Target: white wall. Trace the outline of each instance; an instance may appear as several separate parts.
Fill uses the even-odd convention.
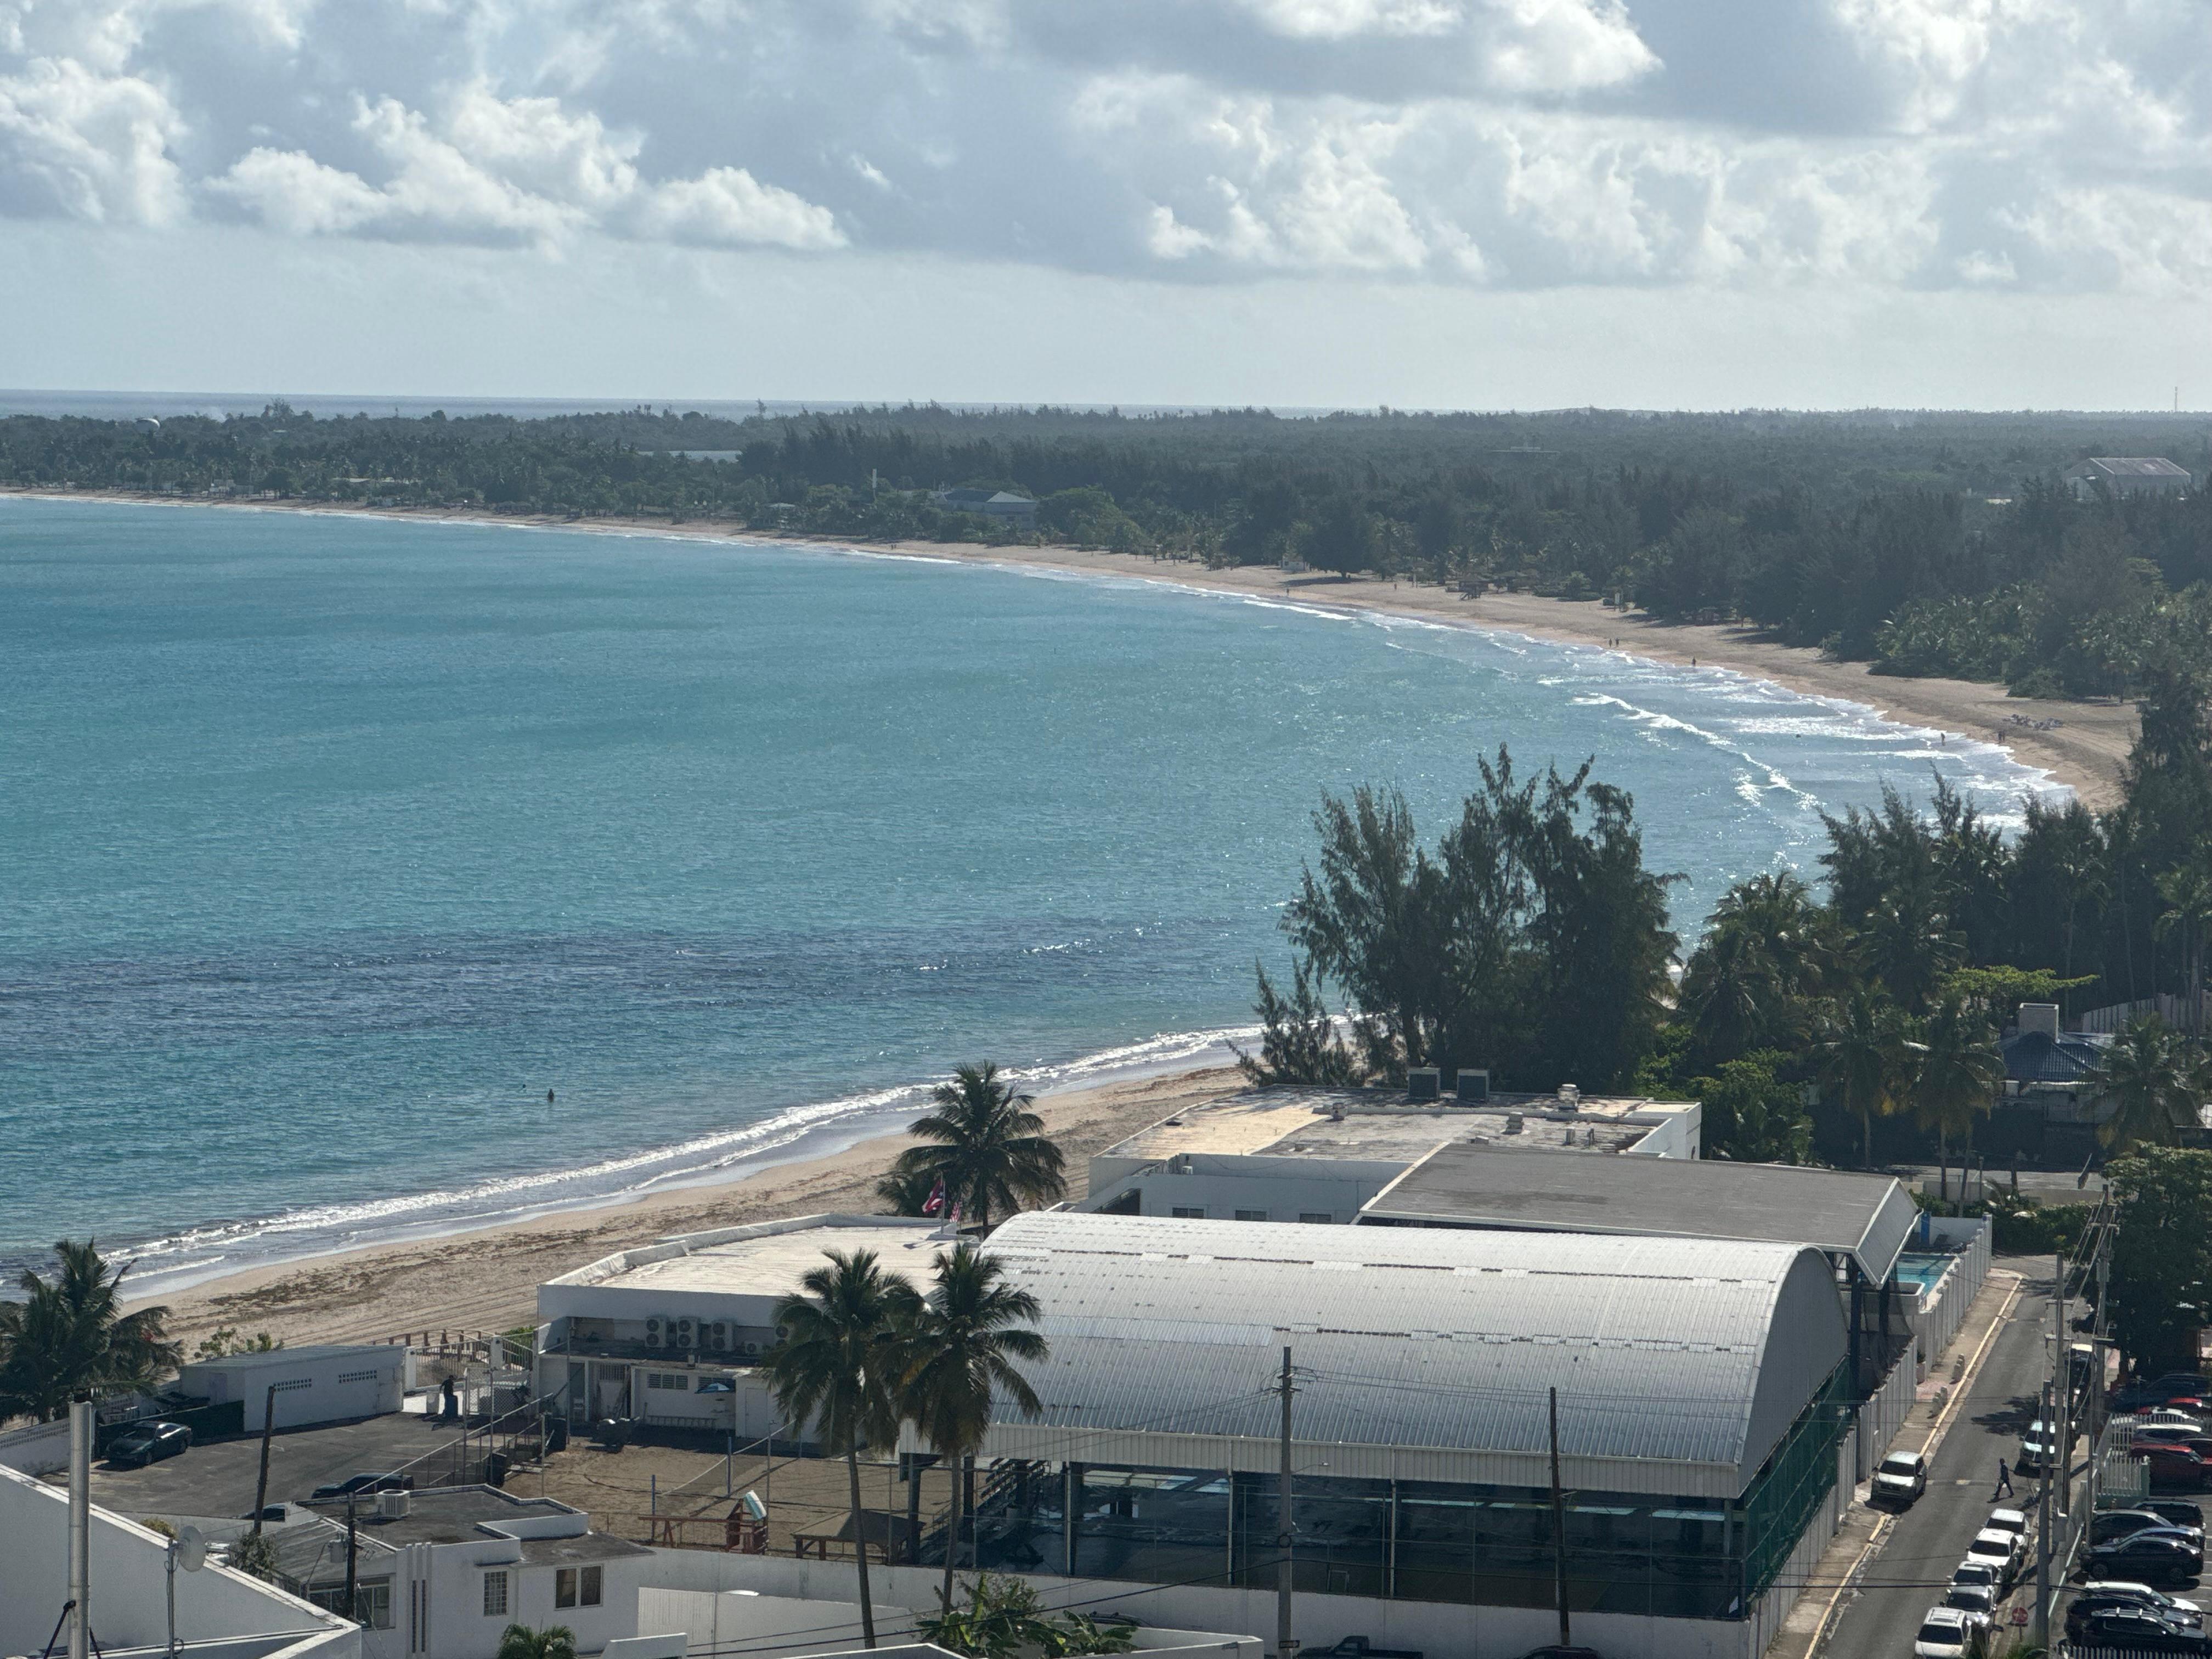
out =
[[[707,1651],[726,1645],[767,1652],[781,1643],[791,1653],[826,1651],[862,1644],[863,1631],[858,1601],[811,1601],[743,1591],[720,1591],[648,1587],[638,1592],[637,1625],[641,1632],[682,1632],[693,1647]],[[911,1609],[878,1600],[872,1609],[878,1644],[917,1639],[916,1620]],[[848,1587],[856,1594],[848,1565]]]
[[[175,1575],[179,1636],[185,1642],[262,1638],[246,1650],[266,1654],[281,1649],[326,1659],[360,1659],[362,1651],[359,1630],[258,1579],[213,1565]],[[11,1470],[0,1468],[0,1650],[19,1652],[46,1639],[69,1596],[67,1494]],[[92,1511],[90,1585],[93,1633],[105,1650],[166,1644],[166,1540],[140,1526],[95,1507]]]
[[[70,1430],[65,1419],[27,1427],[0,1436],[0,1466],[34,1476],[65,1468],[69,1459]]]
[[[603,1567],[603,1601],[598,1607],[556,1608],[556,1565],[526,1564],[518,1541],[488,1538],[480,1544],[409,1546],[393,1587],[394,1626],[402,1640],[398,1650],[441,1659],[493,1659],[506,1626],[516,1622],[532,1626],[565,1625],[574,1632],[580,1653],[598,1653],[610,1642],[638,1634],[638,1595],[652,1556],[621,1557],[595,1564]],[[406,1646],[411,1593],[418,1584],[428,1598],[430,1638],[427,1649]],[[484,1575],[493,1570],[507,1573],[508,1605],[504,1615],[484,1613]]]
[[[1308,1650],[1333,1646],[1346,1635],[1366,1635],[1375,1645],[1419,1649],[1431,1659],[1515,1659],[1557,1638],[1557,1613],[1547,1608],[1507,1608],[1302,1594],[1295,1601],[1293,1633]],[[1024,1575],[1048,1606],[1125,1615],[1155,1626],[1242,1635],[1272,1647],[1277,1622],[1274,1591],[1162,1586]],[[1643,1659],[1754,1659],[1778,1628],[1787,1601],[1778,1591],[1753,1619],[1741,1621],[1698,1620],[1582,1613],[1573,1618],[1573,1638],[1603,1653]],[[852,1597],[855,1576],[853,1563],[732,1555],[705,1551],[657,1551],[656,1581],[704,1589],[754,1589],[767,1595],[835,1601]],[[889,1603],[933,1606],[940,1574],[928,1568],[876,1566],[871,1569],[872,1591]],[[1800,1553],[1816,1560],[1833,1528],[1818,1522]],[[1784,1571],[1784,1585],[1802,1582],[1802,1572]]]
[[[286,1356],[281,1352],[187,1364],[181,1369],[177,1387],[187,1394],[204,1395],[215,1403],[243,1402],[246,1430],[257,1432],[262,1425],[264,1410],[273,1404],[275,1426],[280,1430],[396,1413],[402,1408],[407,1352],[392,1345],[368,1345]],[[266,1390],[273,1384],[278,1390],[271,1402]]]

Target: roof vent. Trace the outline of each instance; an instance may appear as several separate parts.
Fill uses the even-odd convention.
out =
[[[1409,1067],[1407,1075],[1407,1097],[1409,1101],[1417,1103],[1435,1102],[1440,1098],[1441,1083],[1439,1069],[1433,1066]]]
[[[1580,1091],[1577,1085],[1570,1083],[1559,1085],[1557,1097],[1559,1109],[1571,1112],[1579,1110],[1581,1101]]]
[[[1506,1114],[1504,1133],[1508,1135],[1517,1135],[1522,1133],[1524,1121],[1522,1115],[1517,1112]]]
[[[2018,1030],[2021,1035],[2039,1034],[2056,1040],[2059,1034],[2059,1009],[2057,1005],[2048,1003],[2024,1003],[2020,1006],[2017,1019]]]

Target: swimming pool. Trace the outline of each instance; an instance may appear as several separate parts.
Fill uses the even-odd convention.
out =
[[[1906,1252],[1899,1256],[1895,1272],[1900,1284],[1918,1285],[1923,1296],[1932,1291],[1959,1258],[1948,1253],[1925,1253]]]

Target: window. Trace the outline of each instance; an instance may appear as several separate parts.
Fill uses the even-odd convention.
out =
[[[483,1615],[489,1617],[506,1617],[509,1608],[508,1589],[508,1574],[504,1571],[493,1571],[484,1573],[483,1606]]]
[[[1201,1219],[1206,1218],[1206,1212],[1203,1206],[1177,1206],[1171,1207],[1171,1216],[1176,1218],[1185,1218]]]
[[[601,1605],[603,1592],[603,1566],[592,1565],[581,1568],[559,1568],[556,1573],[555,1603],[556,1609],[568,1609],[578,1607],[596,1607]]]
[[[1334,1224],[1334,1212],[1301,1212],[1298,1219],[1301,1224]]]
[[[356,1588],[356,1622],[368,1629],[385,1630],[392,1628],[390,1580],[386,1579],[361,1583]],[[313,1585],[301,1592],[307,1601],[325,1610],[344,1616],[345,1595],[343,1583]]]
[[[1241,1222],[1266,1222],[1268,1218],[1268,1212],[1261,1209],[1240,1209],[1235,1211],[1235,1218]]]
[[[650,1391],[689,1392],[690,1385],[685,1375],[679,1373],[648,1372],[646,1376],[646,1385]]]

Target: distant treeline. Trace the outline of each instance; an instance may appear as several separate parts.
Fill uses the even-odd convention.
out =
[[[1026,536],[1222,564],[1273,563],[1620,599],[1667,617],[1737,617],[1889,672],[1996,678],[2026,694],[2131,694],[2151,670],[2212,650],[2212,495],[2076,501],[2057,483],[2062,469],[2088,454],[2154,454],[2212,476],[2212,437],[2201,418],[2047,415],[1642,415],[1587,410],[1531,415],[1364,414],[1283,419],[1262,410],[1150,416],[1047,408],[985,412],[917,406],[738,420],[648,409],[528,420],[504,416],[329,419],[278,404],[252,417],[170,419],[152,431],[125,422],[20,416],[0,420],[0,484],[469,507],[569,516],[703,520],[851,538],[1002,542]],[[936,508],[927,492],[942,484],[1007,489],[1040,499],[1035,532]]]

